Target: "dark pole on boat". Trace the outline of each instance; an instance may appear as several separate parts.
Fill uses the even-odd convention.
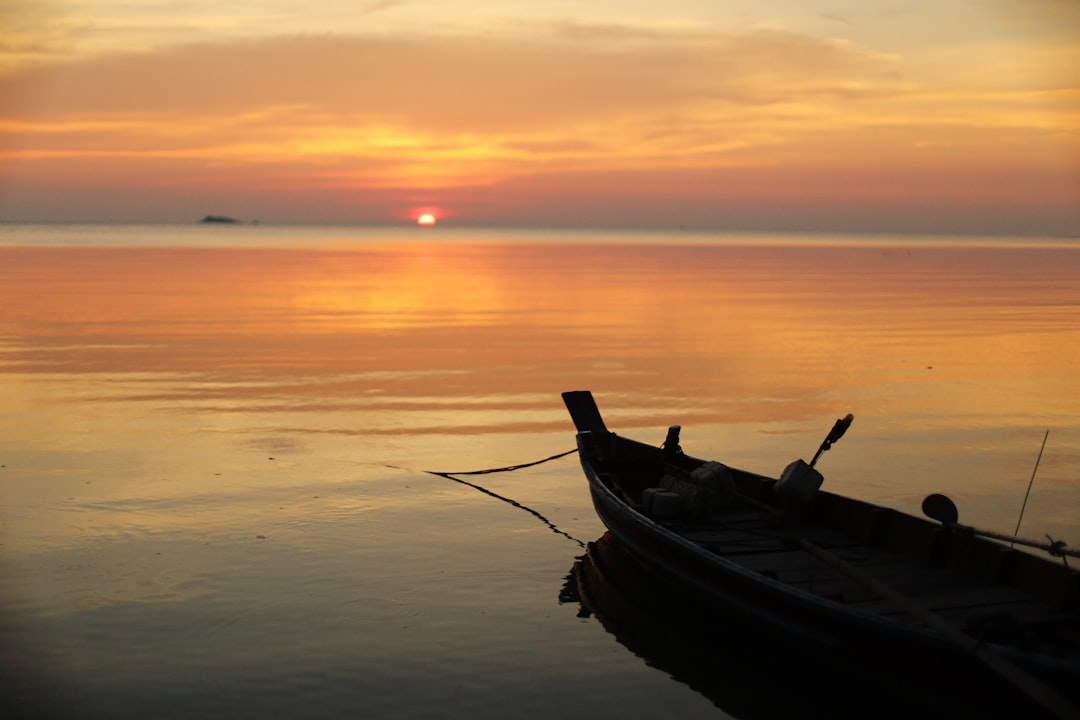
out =
[[[1014,532],[1014,536],[1018,534],[1027,503],[1040,462],[1044,451],[1048,436],[1050,430],[1047,430],[1044,437],[1029,483]]]
[[[842,437],[850,426],[854,418],[852,414],[847,414],[844,418],[838,419],[809,464],[812,468],[824,452],[830,449],[832,445]]]
[[[945,495],[935,493],[926,497],[922,504],[922,511],[928,517],[941,523],[945,526],[976,535],[1042,550],[1056,557],[1063,557],[1067,556],[1080,558],[1080,550],[1068,547],[1064,541],[1053,541],[1049,543],[967,526],[958,523],[958,511],[954,502]]]

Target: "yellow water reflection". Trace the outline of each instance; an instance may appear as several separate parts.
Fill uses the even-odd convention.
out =
[[[1034,401],[1047,413],[1068,412],[1053,384],[1067,382],[1080,353],[1073,285],[1080,272],[1075,250],[921,249],[901,253],[873,248],[757,248],[753,247],[464,244],[419,243],[378,244],[353,250],[286,250],[106,248],[3,248],[4,366],[18,383],[41,373],[179,373],[169,389],[144,390],[148,399],[229,403],[259,398],[320,405],[356,403],[372,396],[497,399],[511,392],[539,398],[578,382],[620,394],[658,392],[697,406],[744,398],[781,400],[785,417],[793,400],[845,388],[889,385],[893,407],[903,385],[950,387],[947,403],[973,415],[994,414],[1003,423],[1031,413]],[[968,389],[993,381],[1010,385],[991,400]],[[117,387],[88,382],[79,393],[109,398]],[[766,404],[754,415],[769,418]]]

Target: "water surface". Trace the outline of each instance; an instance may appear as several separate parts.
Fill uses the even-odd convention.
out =
[[[612,429],[659,444],[668,424],[681,423],[685,450],[768,474],[812,453],[837,416],[855,413],[853,429],[820,463],[828,488],[914,513],[929,492],[947,492],[967,523],[1012,532],[1045,434],[1049,431],[1020,534],[1080,542],[1080,245],[1054,240],[859,237],[251,227],[2,226],[0,230],[0,520],[5,674],[14,697],[56,714],[109,717],[504,717],[508,706],[516,717],[724,716],[710,701],[643,662],[558,596],[584,542],[601,536],[574,456],[511,473],[482,476],[483,486],[534,509],[566,534],[557,534],[533,516],[475,490],[423,472],[495,468],[547,457],[573,448],[573,430],[558,396],[565,389],[592,389]]]

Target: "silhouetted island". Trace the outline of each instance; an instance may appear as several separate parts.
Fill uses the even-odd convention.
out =
[[[207,215],[202,219],[201,223],[211,223],[234,224],[238,224],[240,221],[234,218],[225,216]]]

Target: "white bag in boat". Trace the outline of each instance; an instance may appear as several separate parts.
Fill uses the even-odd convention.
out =
[[[706,489],[709,500],[710,510],[727,503],[736,495],[736,490],[734,480],[729,468],[724,464],[714,461],[708,461],[690,473],[690,479],[693,484]]]
[[[800,458],[789,464],[784,470],[774,489],[778,497],[786,504],[805,504],[811,500],[823,483],[823,475]]]
[[[642,503],[646,514],[659,520],[666,520],[678,517],[682,509],[682,499],[677,492],[659,487],[645,489],[642,498]]]

